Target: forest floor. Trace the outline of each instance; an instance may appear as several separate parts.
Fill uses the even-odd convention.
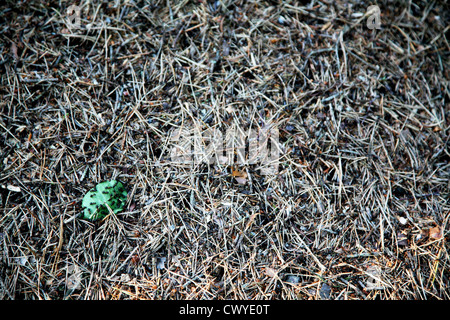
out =
[[[449,31],[450,11],[446,1],[377,1],[378,11],[362,1],[199,1],[97,1],[5,1],[0,6],[0,299],[367,299],[449,299],[450,265],[449,233],[450,146]],[[258,132],[269,126],[279,133],[269,151],[280,151],[268,164],[279,164],[276,171],[264,175],[268,163],[231,160],[227,162],[175,161],[173,152],[189,145],[194,132],[212,129],[224,133],[226,143],[237,146],[236,135],[226,135],[229,129]],[[121,180],[129,193],[124,211],[93,222],[80,218],[82,197],[99,182],[113,179]]]

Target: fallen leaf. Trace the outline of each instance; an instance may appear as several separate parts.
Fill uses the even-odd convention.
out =
[[[435,126],[433,129],[434,132],[438,132],[442,130],[441,129],[439,126]]]
[[[243,170],[235,169],[233,166],[232,168],[232,176],[235,177],[247,177],[247,173]]]
[[[11,185],[9,185],[8,184],[7,189],[14,192],[21,192],[21,191],[20,187],[15,186]]]
[[[286,282],[293,284],[296,284],[300,283],[300,277],[295,275],[288,275],[285,281]]]
[[[161,270],[165,268],[165,265],[166,257],[159,257],[161,258],[157,258],[156,267],[159,270]]]
[[[247,180],[246,178],[239,177],[235,177],[236,181],[240,184],[246,184]]]
[[[399,218],[398,216],[398,219],[400,223],[400,224],[405,225],[407,224],[408,220],[405,218],[400,216]]]
[[[278,275],[276,270],[272,268],[268,267],[265,267],[265,274],[270,277],[273,278],[277,277]]]
[[[408,240],[407,236],[403,233],[399,233],[397,237],[397,245],[400,246],[407,246],[408,242],[407,240]]]
[[[122,282],[127,282],[131,281],[131,278],[129,274],[127,274],[123,273],[122,275],[121,273],[120,280]]]
[[[13,42],[11,42],[11,48],[10,46],[11,52],[13,55],[15,61],[19,60],[17,45]]]
[[[366,283],[365,291],[366,290],[368,291],[373,290],[380,290],[384,289],[384,286],[382,281],[381,280],[381,268],[378,266],[373,264],[369,266],[365,272],[368,277]]]
[[[436,240],[442,238],[442,231],[440,227],[438,226],[434,227],[429,230],[429,235],[431,239],[435,239]]]
[[[324,282],[321,286],[319,293],[321,299],[324,300],[328,300],[330,299],[331,291],[331,287],[325,283]]]
[[[245,170],[241,170],[233,168],[232,169],[232,175],[236,180],[239,184],[246,184],[247,180],[247,176],[248,176]]]

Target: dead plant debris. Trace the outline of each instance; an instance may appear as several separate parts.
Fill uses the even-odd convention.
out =
[[[368,29],[367,1],[300,1],[139,1],[76,1],[80,16],[68,17],[67,10],[73,1],[3,1],[0,6],[0,299],[418,299],[448,299],[450,278],[449,237],[450,142],[448,5],[443,1],[379,1],[381,28]],[[278,125],[281,150],[277,175],[262,175],[260,164],[243,165],[174,163],[170,157],[174,130],[193,128],[195,124],[226,131],[228,127],[260,128],[270,122]],[[78,219],[83,195],[99,182],[118,178],[127,186],[128,198],[124,211],[97,223]]]

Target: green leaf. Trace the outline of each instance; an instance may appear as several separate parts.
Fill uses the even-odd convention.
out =
[[[110,212],[107,207],[108,205],[115,214],[123,210],[127,199],[127,192],[121,182],[114,180],[110,180],[98,184],[85,195],[82,201],[82,206],[84,209],[83,218],[93,221],[104,218]]]

